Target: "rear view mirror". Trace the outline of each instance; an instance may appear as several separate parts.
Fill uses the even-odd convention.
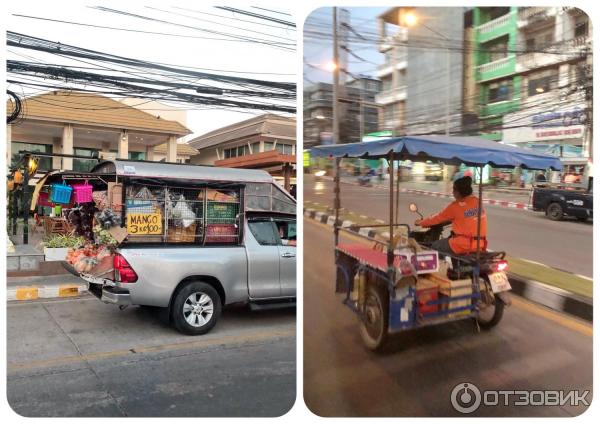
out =
[[[409,206],[409,210],[412,212],[418,212],[418,206],[414,203],[410,203]]]

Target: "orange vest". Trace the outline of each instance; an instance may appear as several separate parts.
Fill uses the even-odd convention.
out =
[[[478,205],[479,200],[476,196],[470,195],[460,201],[455,201],[450,204],[443,210],[437,214],[422,220],[421,226],[428,227],[445,222],[451,222],[454,235],[449,239],[449,244],[453,252],[457,254],[461,254],[475,252],[477,248],[477,227]],[[481,215],[480,242],[480,249],[485,250],[487,246],[487,216],[484,208]]]

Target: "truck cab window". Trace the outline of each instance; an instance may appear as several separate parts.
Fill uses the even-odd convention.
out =
[[[293,221],[285,220],[275,221],[277,228],[279,237],[282,245],[296,246],[296,223]]]
[[[254,221],[248,223],[249,228],[252,233],[257,241],[261,245],[279,245],[278,241],[277,230],[274,223],[270,221]]]

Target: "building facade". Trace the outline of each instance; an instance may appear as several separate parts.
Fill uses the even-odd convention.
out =
[[[190,163],[200,165],[262,169],[267,171],[277,179],[281,180],[288,190],[295,177],[296,147],[296,119],[270,114],[265,114],[221,128],[195,138],[188,144],[198,150],[198,154],[191,158]]]
[[[54,91],[22,99],[24,115],[7,126],[7,162],[9,166],[19,161],[19,151],[28,151],[49,154],[62,154],[79,156],[79,158],[52,156],[40,157],[39,166],[40,171],[55,169],[87,171],[97,163],[97,158],[119,158],[139,160],[155,160],[154,151],[157,145],[165,145],[165,160],[169,162],[177,162],[178,139],[192,132],[179,122],[162,119],[102,95],[67,91]],[[12,105],[7,103],[7,113],[11,112]]]
[[[362,76],[350,80],[343,85],[340,97],[340,143],[360,142],[364,135],[378,130],[379,125],[378,118],[378,105],[374,102],[381,88],[381,80]],[[303,124],[304,146],[308,148],[321,144],[327,144],[332,142],[333,113],[333,85],[328,83],[318,83],[306,88],[304,92],[304,120]]]
[[[384,63],[378,67],[376,75],[382,82],[381,91],[376,97],[376,102],[381,105],[379,117],[379,130],[390,131],[395,135],[401,135],[405,133],[406,118],[407,82],[407,65],[408,53],[406,44],[408,39],[408,29],[402,25],[404,8],[393,8],[378,17],[378,22],[380,39],[379,50],[384,56]]]
[[[474,60],[477,64],[475,75],[479,90],[481,131],[489,138],[558,155],[566,166],[576,167],[576,173],[588,174],[591,170],[592,144],[591,114],[592,110],[592,31],[590,19],[583,11],[574,7],[512,7],[508,8],[475,8],[473,12],[476,51]]]

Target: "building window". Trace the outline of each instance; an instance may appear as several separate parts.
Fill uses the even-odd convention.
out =
[[[276,145],[276,149],[279,153],[287,155],[291,155],[293,150],[292,145],[279,143]]]
[[[146,158],[146,153],[144,152],[130,152],[132,151],[128,152],[128,156],[130,160],[145,160]]]
[[[546,70],[533,74],[529,75],[528,88],[528,96],[533,96],[545,93],[557,86],[558,74],[558,69],[549,69],[551,70]]]
[[[533,52],[537,50],[542,49],[550,45],[554,42],[554,26],[546,28],[526,34],[526,52]]]
[[[11,150],[12,154],[11,159],[11,166],[16,166],[20,159],[19,151],[24,151],[46,153],[52,153],[52,145],[38,144],[34,144],[18,142],[11,142]],[[52,157],[40,157],[38,163],[38,170],[43,171],[47,171],[52,169]]]
[[[502,101],[506,101],[510,99],[512,91],[512,80],[506,80],[490,84],[489,88],[488,101],[490,103],[498,102]]]
[[[91,171],[91,169],[99,162],[95,159],[73,159],[73,171],[86,172]],[[79,156],[83,156],[93,158],[98,158],[98,149],[80,148],[74,148],[74,155]]]
[[[577,37],[587,36],[588,34],[589,25],[589,21],[587,17],[581,17],[575,21],[575,30],[574,35],[577,39]]]
[[[264,151],[270,151],[274,149],[274,143],[272,142],[266,142],[265,140],[264,145]]]
[[[252,154],[260,153],[260,142],[255,142],[251,144],[252,150]]]
[[[493,42],[489,43],[485,45],[485,49],[489,51],[489,62],[496,61],[507,57],[508,53],[508,36],[504,36]]]

